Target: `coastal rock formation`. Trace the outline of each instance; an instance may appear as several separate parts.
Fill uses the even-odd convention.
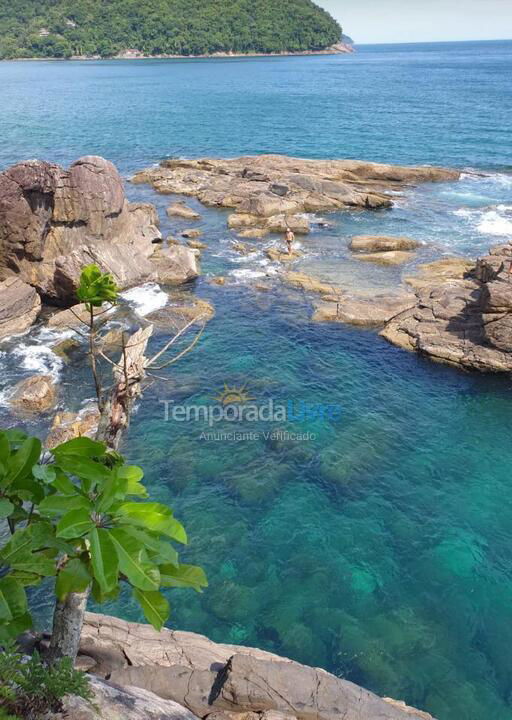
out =
[[[371,262],[382,265],[401,265],[413,259],[414,255],[413,252],[393,250],[383,251],[369,253],[359,253],[354,255],[355,259],[366,262]]]
[[[45,445],[46,449],[52,449],[58,445],[74,438],[83,436],[90,437],[94,437],[98,426],[99,418],[99,410],[93,405],[84,408],[80,413],[67,412],[59,413],[54,419],[48,436]]]
[[[16,274],[23,280],[37,289],[43,298],[51,303],[63,305],[72,303],[80,270],[86,264],[95,262],[104,270],[112,273],[120,287],[124,288],[149,279],[153,270],[149,258],[154,250],[153,241],[161,238],[156,210],[150,205],[127,203],[122,180],[114,165],[102,158],[90,156],[79,159],[68,170],[42,161],[31,161],[18,164],[0,174],[0,275],[6,277]]]
[[[350,249],[357,252],[365,252],[370,253],[392,251],[406,251],[413,250],[419,247],[420,243],[411,238],[405,237],[383,236],[362,235],[353,237],[349,244]]]
[[[379,294],[369,297],[346,294],[332,297],[324,296],[323,301],[315,305],[315,311],[312,318],[314,322],[338,322],[362,327],[373,328],[382,327],[397,315],[414,306],[417,297],[412,293],[405,291],[385,294]]]
[[[180,245],[172,245],[169,247],[159,247],[152,257],[152,263],[156,281],[163,284],[172,285],[178,285],[190,282],[198,277],[200,273],[197,251]]]
[[[228,225],[232,229],[244,234],[249,229],[255,233],[250,236],[255,238],[268,232],[284,232],[289,225],[296,233],[309,233],[309,220],[303,214],[358,208],[386,208],[392,205],[392,196],[386,192],[416,183],[457,180],[461,175],[458,171],[429,167],[404,167],[347,160],[307,160],[275,155],[227,159],[166,159],[157,168],[150,168],[136,174],[131,180],[135,183],[150,183],[158,192],[196,197],[206,206],[232,208],[237,211],[229,217]]]
[[[409,278],[408,282],[414,286],[416,293],[416,302],[414,306],[397,316],[382,330],[381,335],[394,344],[406,349],[421,352],[435,360],[474,370],[493,372],[511,372],[512,365],[512,244],[491,249],[490,254],[471,264],[467,271],[467,261],[432,263],[424,269],[416,283]]]
[[[285,263],[290,262],[294,262],[302,257],[302,253],[297,250],[292,250],[290,253],[286,250],[281,250],[278,248],[271,248],[266,251],[267,257],[271,260],[275,262],[281,262]]]
[[[29,414],[35,414],[45,412],[49,410],[55,405],[56,399],[56,391],[54,382],[52,376],[46,375],[36,375],[21,381],[15,386],[10,401],[11,406],[16,410],[22,413]]]
[[[34,323],[38,316],[41,309],[41,302],[36,290],[29,285],[17,278],[11,277],[0,283],[0,340],[11,335],[23,333]]]
[[[378,697],[362,688],[319,669],[308,667],[270,653],[251,648],[217,644],[200,635],[164,629],[160,634],[149,627],[99,615],[87,614],[82,634],[79,660],[84,658],[94,674],[100,677],[109,676],[110,681],[124,687],[139,687],[167,700],[177,702],[198,717],[242,719],[242,714],[249,713],[252,720],[337,720],[341,717],[351,720],[432,720],[430,715]]]

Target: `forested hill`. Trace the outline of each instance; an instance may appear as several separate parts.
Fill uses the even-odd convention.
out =
[[[221,52],[250,53],[295,52],[321,50],[339,41],[342,33],[340,26],[330,15],[310,0],[0,0],[0,58],[94,56],[110,57],[131,48],[147,55],[197,55]]]

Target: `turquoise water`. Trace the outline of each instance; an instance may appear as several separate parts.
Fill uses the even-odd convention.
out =
[[[203,277],[191,291],[215,304],[216,312],[197,351],[148,389],[135,417],[124,449],[131,461],[144,465],[152,495],[174,506],[192,538],[185,557],[206,567],[211,587],[201,596],[172,591],[172,626],[207,634],[215,640],[257,645],[324,668],[375,690],[429,710],[441,720],[509,720],[512,715],[511,653],[512,641],[512,497],[510,492],[512,400],[511,378],[464,374],[388,346],[372,332],[312,324],[309,298],[284,288],[272,274],[269,293],[254,290],[254,279],[274,270],[259,249],[246,260],[232,252],[224,213],[200,208],[208,248],[203,255]],[[283,58],[223,61],[60,63],[0,63],[0,166],[34,155],[66,163],[85,153],[105,154],[127,174],[166,155],[229,155],[268,151],[315,157],[345,156],[396,162],[449,164],[465,169],[462,182],[414,189],[399,198],[392,212],[334,214],[331,228],[319,228],[302,241],[304,269],[343,283],[349,276],[364,288],[388,287],[398,280],[400,269],[360,267],[350,259],[346,244],[351,235],[369,232],[409,234],[425,242],[417,261],[454,253],[473,256],[512,237],[512,146],[510,142],[512,44],[506,43],[365,47],[354,57]],[[261,438],[236,442],[202,439],[202,424],[165,422],[162,399],[192,405],[212,403],[225,384],[246,387],[256,403],[335,404],[341,408],[340,418],[236,424],[240,432],[271,429],[313,434],[307,441]],[[92,393],[80,359],[63,366],[47,349],[55,337],[39,329],[1,346],[2,390],[18,377],[49,369],[62,379],[62,405],[78,409]],[[184,227],[164,215],[171,199],[128,184],[129,196],[157,204],[164,234]],[[125,597],[105,610],[140,620],[137,607]],[[161,297],[146,287],[128,301],[131,306]],[[49,614],[48,597],[42,590],[36,597],[42,623]],[[224,274],[230,281],[222,288],[207,283],[211,274]],[[0,407],[2,422],[14,422],[6,407]],[[165,332],[154,337],[154,348],[165,342]],[[215,430],[233,431],[234,425],[222,422]],[[44,419],[30,428],[43,431]]]

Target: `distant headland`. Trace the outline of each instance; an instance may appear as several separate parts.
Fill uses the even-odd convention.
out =
[[[303,55],[352,52],[351,39],[343,35],[342,29],[336,20],[310,0],[289,0],[280,4],[269,0],[239,0],[235,3],[224,0],[193,2],[186,0],[151,0],[143,4],[127,4],[121,0],[112,0],[107,4],[97,0],[27,0],[22,9],[14,3],[0,9],[0,59],[118,59],[249,56],[270,55]]]

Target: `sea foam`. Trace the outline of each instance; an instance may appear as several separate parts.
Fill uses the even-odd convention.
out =
[[[167,304],[169,299],[167,294],[162,290],[158,284],[154,283],[149,283],[136,287],[122,293],[120,296],[132,306],[136,314],[142,317],[162,308]]]

